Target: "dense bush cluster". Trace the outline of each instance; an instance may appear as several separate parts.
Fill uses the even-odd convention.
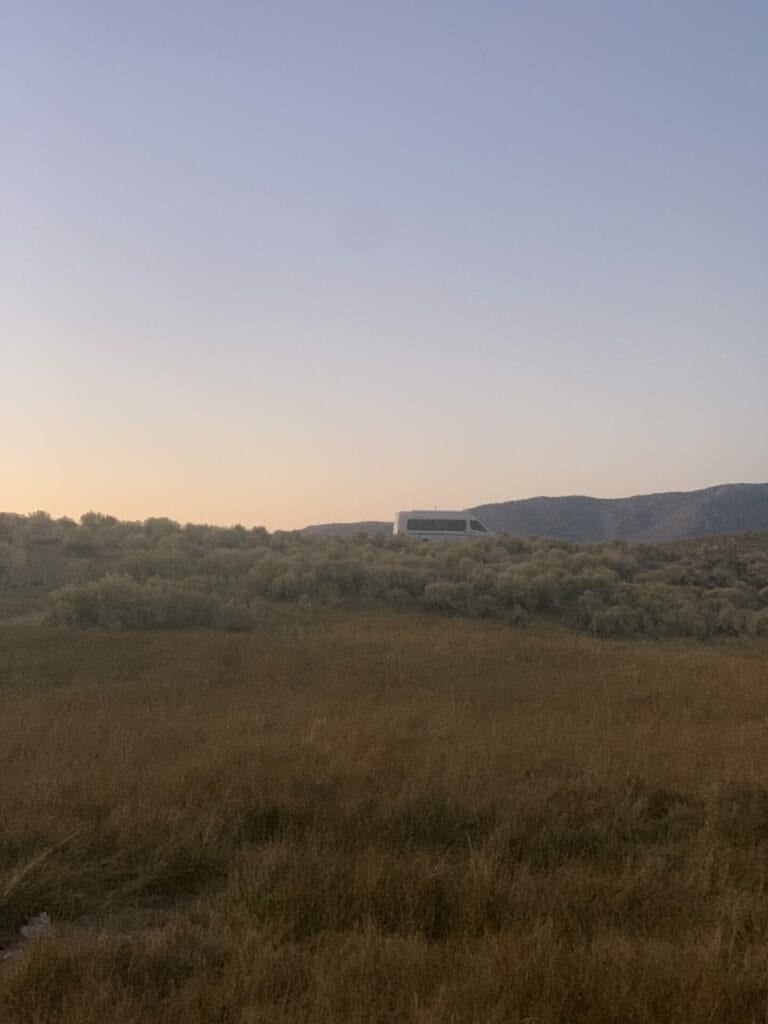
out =
[[[205,581],[193,578],[182,581],[154,578],[141,583],[126,575],[110,574],[101,579],[80,584],[70,584],[55,592],[51,600],[50,621],[81,626],[96,626],[108,629],[152,629],[201,627],[235,629],[247,628],[253,622],[247,608],[211,592],[205,587]]]
[[[654,545],[618,541],[597,545],[577,545],[562,541],[495,536],[465,543],[427,543],[389,536],[322,537],[254,528],[181,525],[165,518],[129,523],[91,512],[77,523],[40,512],[29,516],[0,515],[0,611],[6,616],[45,607],[54,622],[113,628],[168,628],[184,626],[246,628],[275,603],[394,606],[429,609],[446,614],[493,618],[516,623],[546,618],[597,636],[685,636],[703,639],[718,635],[768,635],[768,534],[751,534]]]

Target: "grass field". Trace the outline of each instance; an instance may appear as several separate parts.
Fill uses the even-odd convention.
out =
[[[326,611],[277,620],[252,633],[97,633],[22,627],[0,628],[0,945],[14,945],[21,924],[42,910],[50,913],[55,929],[0,963],[1,1024],[255,1024],[412,1022],[740,1024],[768,1021],[768,648],[675,647],[598,641],[562,633],[539,634],[474,620]]]

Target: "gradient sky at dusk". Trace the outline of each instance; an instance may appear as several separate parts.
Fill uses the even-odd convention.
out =
[[[117,515],[289,527],[324,521],[391,517],[399,507],[457,507],[540,494],[622,495],[768,478],[768,3],[741,0],[469,2],[97,2],[3,3],[0,45],[0,510],[74,515],[93,509]]]

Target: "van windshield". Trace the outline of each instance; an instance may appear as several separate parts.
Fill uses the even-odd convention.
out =
[[[466,532],[466,520],[462,519],[418,519],[412,518],[407,520],[407,531],[420,532]]]

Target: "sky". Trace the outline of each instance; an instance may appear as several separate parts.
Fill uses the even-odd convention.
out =
[[[768,10],[765,0],[518,0],[341,2],[0,0],[0,510],[76,516],[91,509],[137,520],[159,514],[186,521],[292,528],[315,522],[392,518],[399,508],[462,507],[545,494],[590,494],[607,497],[768,479]]]

